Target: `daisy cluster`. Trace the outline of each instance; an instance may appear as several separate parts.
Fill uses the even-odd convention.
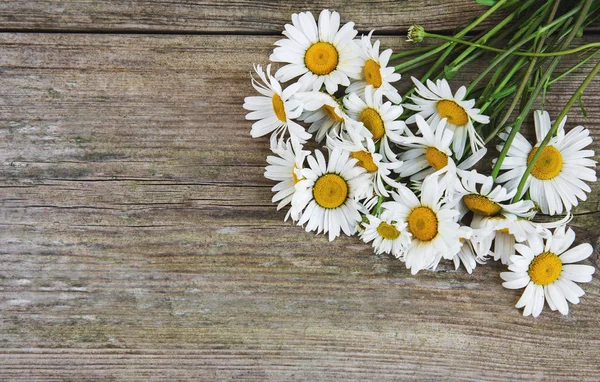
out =
[[[574,231],[564,225],[572,218],[569,211],[591,191],[587,183],[596,181],[594,152],[585,149],[592,141],[588,130],[579,125],[565,133],[566,117],[560,124],[558,132],[542,150],[521,193],[517,196],[517,186],[552,124],[546,111],[534,112],[536,143],[532,144],[518,133],[501,165],[502,174],[494,179],[474,169],[487,152],[477,128],[491,121],[468,97],[465,85],[453,92],[446,79],[422,82],[412,77],[416,93],[403,99],[394,85],[402,77],[389,65],[392,49],[380,51],[380,40],[372,41],[372,32],[359,38],[352,22],[341,25],[339,13],[323,10],[316,21],[310,11],[294,14],[269,58],[280,67],[273,75],[270,65],[256,66],[252,84],[260,95],[245,98],[244,108],[250,111],[245,118],[252,121],[251,137],[270,135],[272,155],[267,158],[266,177],[275,181],[273,201],[279,209],[289,206],[286,216],[308,231],[327,234],[329,239],[357,233],[364,242],[371,243],[376,254],[387,253],[404,262],[413,275],[422,270],[435,270],[441,261],[452,261],[457,269],[462,263],[468,273],[488,260],[501,261],[510,271],[501,273],[505,288],[526,288],[516,307],[524,307],[524,314],[538,316],[546,302],[551,309],[568,314],[568,303],[577,304],[584,292],[575,282],[590,282],[595,268],[588,265],[573,264],[592,255],[592,245],[585,243],[569,249],[575,240]],[[537,223],[533,219],[537,212],[558,217],[551,223]],[[307,150],[309,139],[323,145],[323,149]],[[499,135],[502,141],[508,136],[506,132]]]

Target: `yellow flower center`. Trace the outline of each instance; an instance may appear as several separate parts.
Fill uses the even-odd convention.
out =
[[[338,64],[338,52],[334,46],[330,43],[324,42],[317,42],[309,47],[305,54],[304,59],[306,67],[313,73],[319,75],[326,75],[335,70]]]
[[[397,239],[400,235],[400,233],[397,228],[392,225],[385,222],[381,222],[377,228],[377,232],[378,232],[380,236],[386,239],[393,240]]]
[[[357,165],[361,166],[362,167],[368,172],[376,172],[378,169],[377,165],[374,163],[373,158],[371,153],[366,151],[359,151],[355,152],[352,152],[351,155],[354,158],[358,159]]]
[[[294,164],[292,171],[293,181],[295,185],[297,183],[304,178],[300,177],[300,178],[296,175],[295,170],[299,168],[295,165]]]
[[[561,172],[563,162],[561,153],[554,146],[547,146],[543,148],[542,152],[535,163],[531,173],[535,177],[541,180],[548,180],[553,178]],[[529,154],[527,160],[528,166],[539,147],[535,146]]]
[[[531,279],[535,284],[544,286],[551,284],[557,280],[561,273],[562,269],[562,262],[558,256],[551,252],[543,252],[535,257],[530,264],[528,269],[528,273]]]
[[[444,99],[437,102],[437,106],[438,112],[442,118],[446,118],[449,123],[458,126],[462,126],[467,124],[468,120],[468,115],[464,108],[452,100]]]
[[[378,140],[384,136],[385,132],[383,120],[377,110],[370,108],[365,108],[360,115],[360,119],[368,130],[373,134],[373,140]]]
[[[318,178],[313,187],[313,196],[315,200],[321,207],[331,209],[339,207],[346,201],[348,193],[348,184],[340,175],[328,173],[330,174],[325,174]]]
[[[503,233],[510,234],[510,232],[508,228],[503,228],[496,231]]]
[[[286,114],[283,100],[281,98],[278,94],[274,94],[272,98],[272,104],[274,112],[277,118],[282,122],[287,122]]]
[[[436,170],[439,170],[447,166],[448,162],[448,155],[442,152],[434,147],[428,147],[425,154],[426,159],[430,166]]]
[[[366,82],[378,89],[382,84],[382,79],[380,71],[380,67],[378,63],[372,59],[369,59],[365,64],[363,72]]]
[[[413,236],[417,239],[423,241],[429,241],[436,237],[438,230],[438,222],[436,214],[429,207],[421,206],[411,211],[408,217],[408,227]]]
[[[342,122],[343,120],[343,118],[338,115],[335,111],[334,107],[333,107],[329,105],[323,105],[323,110],[328,117],[333,120],[337,122]]]
[[[502,210],[501,206],[497,203],[484,196],[476,194],[469,194],[463,196],[463,201],[469,210],[470,210],[476,214],[484,216],[493,216],[497,214]]]

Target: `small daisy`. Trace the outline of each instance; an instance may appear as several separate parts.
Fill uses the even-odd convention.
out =
[[[454,256],[453,260],[455,267],[457,271],[461,263],[462,263],[468,273],[471,274],[478,264],[484,264],[485,260],[477,256],[472,244],[471,240],[465,239],[461,239],[461,247],[458,253]]]
[[[326,93],[320,92],[301,92],[296,94],[303,104],[304,110],[299,119],[300,120],[310,124],[308,131],[310,133],[315,133],[315,141],[320,142],[328,136],[356,135],[369,136],[371,135],[362,124],[351,119],[345,112],[341,106],[334,97]]]
[[[484,143],[475,130],[473,121],[483,124],[489,123],[489,117],[481,114],[479,109],[474,108],[475,100],[465,100],[466,88],[462,85],[454,95],[445,79],[441,79],[434,83],[427,79],[427,87],[421,83],[418,79],[411,77],[419,96],[409,96],[415,104],[404,104],[407,109],[416,111],[434,127],[440,120],[445,118],[448,122],[447,127],[454,132],[452,150],[459,159],[463,156],[468,136],[473,154],[484,146]],[[406,122],[415,123],[415,116],[410,116]]]
[[[366,243],[371,242],[376,254],[386,253],[391,254],[397,258],[402,258],[404,250],[410,244],[410,240],[411,235],[408,231],[406,223],[396,220],[392,211],[384,209],[379,218],[370,214],[366,215],[369,223],[363,223],[364,230],[360,235],[361,239]]]
[[[301,75],[298,81],[304,90],[319,91],[324,84],[328,93],[333,94],[338,90],[338,85],[347,86],[351,84],[349,78],[358,79],[360,71],[360,61],[358,48],[353,39],[357,33],[354,27],[354,23],[350,22],[339,28],[340,22],[339,14],[325,9],[319,15],[318,26],[311,12],[303,12],[292,15],[292,25],[286,24],[283,34],[288,38],[279,40],[275,43],[276,47],[270,57],[270,61],[288,63],[277,71],[276,76],[280,81],[286,82]]]
[[[272,197],[272,202],[279,202],[277,209],[278,210],[289,204],[295,191],[295,184],[299,182],[302,178],[301,173],[305,159],[311,153],[305,150],[298,144],[294,144],[289,140],[272,149],[276,156],[267,156],[267,163],[269,164],[265,169],[265,177],[279,182],[271,190],[277,193]],[[289,212],[286,216],[286,221],[289,215]]]
[[[392,48],[379,53],[380,41],[376,40],[372,45],[371,38],[373,30],[366,36],[362,36],[361,40],[356,41],[360,48],[362,64],[361,62],[362,72],[358,81],[354,81],[346,89],[346,94],[352,93],[363,94],[366,86],[371,85],[376,89],[381,88],[383,95],[387,97],[392,103],[399,104],[403,98],[399,95],[398,91],[391,83],[400,80],[401,75],[395,72],[394,67],[387,67],[390,58],[392,54]]]
[[[246,115],[246,120],[257,120],[252,124],[251,135],[253,138],[260,137],[270,133],[274,132],[271,138],[271,147],[277,147],[277,141],[282,141],[285,132],[289,131],[292,140],[297,143],[303,143],[312,136],[305,132],[304,128],[292,120],[301,116],[302,110],[302,103],[298,100],[292,97],[295,93],[299,91],[301,86],[298,84],[291,85],[283,91],[279,83],[270,73],[270,64],[266,69],[266,75],[258,64],[254,69],[263,83],[259,83],[256,79],[252,78],[252,86],[263,96],[255,96],[245,97],[243,108],[252,111]]]
[[[460,239],[468,239],[470,235],[470,228],[466,227],[462,230],[455,220],[459,212],[452,209],[444,203],[443,195],[444,191],[438,184],[438,173],[428,176],[424,181],[420,200],[408,187],[399,187],[398,192],[392,194],[394,201],[382,203],[382,207],[392,210],[398,220],[407,224],[408,229],[412,236],[411,242],[405,252],[404,259],[407,267],[413,275],[422,269],[434,269],[442,258],[452,260],[460,250],[462,245]]]
[[[575,232],[569,228],[565,233],[565,225],[556,229],[550,238],[544,243],[542,238],[538,236],[532,236],[528,241],[528,245],[516,244],[515,249],[521,254],[511,256],[510,272],[503,272],[499,275],[504,281],[503,286],[508,289],[520,289],[526,287],[515,307],[519,308],[524,307],[523,316],[532,315],[536,317],[541,313],[545,300],[552,310],[558,310],[564,315],[568,314],[568,306],[567,301],[573,304],[579,303],[579,297],[584,296],[584,291],[574,282],[590,282],[595,269],[588,265],[573,264],[589,257],[594,250],[588,242],[569,249],[575,239]]]
[[[398,105],[392,105],[390,101],[383,103],[382,98],[382,88],[376,90],[370,85],[365,88],[364,95],[364,101],[355,93],[350,94],[344,98],[344,105],[347,110],[349,116],[354,120],[362,122],[372,135],[373,141],[380,142],[380,146],[379,151],[386,159],[390,160],[396,156],[390,145],[390,141],[396,143],[402,143],[404,138],[400,135],[406,130],[406,125],[403,121],[397,120],[403,112],[403,108]]]
[[[591,189],[584,181],[591,182],[596,182],[595,160],[591,159],[594,155],[594,150],[582,150],[593,142],[588,130],[581,126],[577,126],[565,134],[564,128],[566,117],[560,123],[557,133],[543,149],[526,182],[523,192],[528,190],[532,200],[538,204],[542,212],[549,215],[562,214],[563,210],[570,211],[573,207],[578,205],[578,199],[585,201]],[[538,148],[539,143],[544,139],[552,126],[549,115],[546,111],[535,111],[534,116],[537,144],[532,148],[531,144],[518,132],[515,137],[501,166],[501,170],[509,170],[497,178],[498,183],[506,183],[507,188],[516,188]],[[508,135],[502,132],[499,137],[505,141]],[[503,148],[498,146],[499,151]]]
[[[363,194],[365,189],[368,185],[368,178],[363,167],[357,166],[358,159],[349,158],[349,152],[339,149],[330,150],[328,162],[320,151],[315,151],[315,156],[307,156],[308,167],[300,171],[303,178],[295,186],[296,190],[292,200],[292,218],[298,218],[298,225],[306,224],[306,231],[312,231],[328,233],[330,242],[339,235],[341,230],[347,235],[353,235],[361,218],[355,196]]]
[[[394,158],[389,162],[385,162],[383,156],[377,153],[374,142],[371,138],[366,138],[360,142],[344,139],[335,139],[328,137],[327,144],[330,149],[339,148],[350,152],[350,156],[358,160],[357,165],[363,167],[366,171],[369,177],[369,182],[371,186],[365,191],[367,196],[374,195],[389,197],[389,193],[385,186],[396,188],[402,186],[390,177],[391,171],[397,171],[401,167],[403,163]]]

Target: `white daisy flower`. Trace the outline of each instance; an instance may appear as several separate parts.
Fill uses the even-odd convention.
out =
[[[303,150],[301,145],[295,144],[289,140],[272,149],[276,156],[267,156],[267,163],[269,164],[265,169],[265,177],[278,182],[271,190],[277,193],[272,197],[272,202],[279,202],[277,209],[278,210],[291,203],[292,198],[295,191],[295,184],[302,180],[301,170],[302,170],[305,158],[310,154],[310,151]],[[286,221],[289,215],[289,210],[286,219]]]
[[[266,75],[259,64],[254,68],[262,83],[252,77],[252,86],[263,96],[255,96],[245,97],[243,108],[252,111],[246,115],[246,120],[257,120],[252,124],[251,135],[253,138],[260,137],[270,133],[274,132],[271,138],[271,147],[277,147],[277,141],[282,141],[286,131],[288,131],[292,140],[297,143],[303,143],[312,136],[305,132],[304,128],[292,120],[301,116],[302,110],[302,103],[298,100],[292,97],[295,93],[299,91],[301,86],[298,84],[291,85],[283,91],[279,83],[270,73],[270,64],[266,67]]]
[[[351,83],[346,89],[346,94],[352,93],[363,94],[366,86],[370,85],[377,89],[381,88],[383,95],[387,97],[392,103],[399,104],[403,98],[399,95],[398,91],[391,83],[398,81],[401,77],[400,73],[395,73],[394,67],[387,67],[392,53],[392,48],[379,53],[380,41],[376,40],[372,45],[371,38],[373,30],[367,36],[363,36],[357,43],[360,48],[361,67],[362,71],[358,80]]]
[[[366,136],[371,136],[370,132],[360,123],[351,119],[345,112],[341,106],[334,97],[326,93],[320,92],[301,92],[296,94],[303,104],[304,110],[299,119],[300,120],[310,124],[308,131],[310,133],[315,133],[315,141],[320,142],[327,136],[359,135]]]
[[[352,119],[362,122],[372,135],[373,141],[380,142],[379,152],[388,160],[395,158],[396,156],[390,145],[390,141],[396,143],[402,143],[404,138],[400,135],[406,130],[406,125],[403,121],[397,120],[403,112],[403,108],[398,105],[393,105],[390,101],[383,103],[382,98],[382,88],[376,90],[370,85],[365,88],[364,97],[364,101],[355,93],[350,94],[344,98],[344,105],[348,114]]]
[[[412,236],[412,240],[405,253],[404,258],[407,268],[411,269],[413,275],[422,269],[434,269],[442,258],[452,260],[460,250],[462,245],[460,239],[468,239],[470,235],[470,228],[466,227],[462,229],[455,220],[459,212],[452,209],[444,203],[443,191],[438,184],[438,174],[435,173],[427,177],[424,181],[420,200],[408,187],[400,187],[397,194],[392,194],[394,201],[382,203],[383,207],[393,211],[398,221],[406,223]]]
[[[370,187],[365,190],[367,198],[374,194],[381,196],[388,197],[389,193],[385,186],[389,186],[394,188],[401,187],[401,184],[390,177],[392,170],[396,172],[401,167],[403,163],[394,158],[390,162],[386,162],[381,154],[376,153],[375,144],[371,138],[366,138],[359,142],[346,139],[336,139],[329,137],[326,143],[330,149],[339,148],[350,152],[350,156],[358,160],[357,165],[363,167],[368,174]]]
[[[552,310],[558,310],[564,315],[568,315],[568,306],[567,301],[573,304],[579,303],[579,297],[584,296],[584,291],[574,282],[590,282],[595,269],[588,265],[573,264],[589,257],[594,250],[588,242],[569,249],[575,239],[575,232],[569,228],[565,233],[565,225],[556,229],[550,238],[544,243],[542,238],[538,236],[532,236],[528,241],[528,245],[516,244],[515,249],[521,254],[511,256],[510,272],[503,272],[499,275],[504,280],[503,287],[510,289],[520,289],[525,287],[523,294],[515,306],[519,308],[524,307],[523,316],[532,315],[536,317],[541,313],[545,300]]]
[[[305,179],[299,181],[296,185],[296,189],[292,201],[292,218],[299,218],[298,225],[306,224],[306,231],[312,231],[328,233],[330,242],[339,235],[341,230],[347,235],[353,235],[361,218],[356,200],[357,195],[361,195],[368,186],[368,178],[363,167],[357,166],[358,159],[349,158],[349,152],[338,149],[332,149],[327,162],[321,152],[317,150],[314,157],[309,155],[307,159],[309,167],[302,170],[301,174]]]
[[[397,258],[402,258],[405,249],[410,243],[411,234],[408,231],[406,222],[396,220],[392,211],[383,209],[382,214],[378,217],[369,214],[367,215],[368,223],[363,223],[364,230],[360,235],[361,239],[366,243],[371,242],[376,254],[386,253],[391,254]]]
[[[551,139],[540,155],[526,181],[523,192],[529,189],[530,198],[538,204],[542,212],[549,215],[562,214],[563,210],[570,211],[573,207],[578,205],[578,199],[584,201],[591,189],[584,181],[591,182],[596,182],[595,160],[591,159],[594,155],[594,150],[582,150],[593,142],[588,130],[581,126],[577,126],[565,134],[564,127],[566,120],[566,116],[560,123],[556,136]],[[500,168],[507,171],[498,177],[497,181],[501,183],[506,182],[507,187],[516,189],[527,167],[541,142],[550,130],[552,124],[549,115],[546,111],[535,111],[534,116],[537,143],[534,148],[521,134],[517,133]],[[501,133],[500,138],[506,141],[508,134]],[[498,146],[499,151],[503,147]]]
[[[463,239],[461,242],[461,247],[458,253],[454,256],[453,260],[455,267],[457,271],[461,263],[462,263],[466,271],[471,274],[478,264],[484,264],[485,260],[477,256],[472,244],[471,240]]]
[[[462,86],[453,95],[448,83],[445,79],[437,80],[435,84],[431,80],[427,80],[427,87],[421,83],[418,79],[411,77],[416,89],[418,96],[414,95],[409,97],[415,104],[404,104],[407,109],[416,111],[432,125],[436,126],[441,119],[448,119],[447,127],[454,132],[452,150],[458,159],[462,158],[465,150],[467,138],[469,138],[471,150],[474,153],[484,147],[484,142],[474,129],[473,121],[483,124],[489,123],[489,117],[481,114],[479,109],[474,108],[475,100],[465,100],[466,92],[466,87]],[[406,122],[410,124],[416,121],[415,116],[410,116]]]
[[[279,40],[275,43],[276,47],[270,57],[270,61],[288,63],[277,71],[276,76],[280,81],[286,82],[301,75],[298,81],[305,90],[319,91],[324,84],[328,93],[333,94],[338,90],[338,85],[347,86],[351,83],[349,78],[358,78],[360,71],[360,61],[358,48],[353,39],[357,33],[354,27],[354,23],[350,22],[339,28],[340,22],[339,14],[325,9],[319,15],[318,26],[311,12],[303,12],[292,15],[292,25],[286,24],[283,34],[288,38]]]

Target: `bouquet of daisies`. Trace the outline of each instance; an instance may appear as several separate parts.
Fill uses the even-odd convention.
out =
[[[370,33],[359,38],[352,22],[341,25],[339,13],[323,9],[316,20],[310,12],[295,13],[269,58],[278,68],[256,66],[251,85],[261,95],[245,97],[246,118],[253,121],[251,137],[269,136],[272,155],[267,157],[266,177],[278,183],[272,188],[277,209],[288,207],[286,216],[308,231],[327,234],[331,241],[341,234],[354,235],[373,246],[375,252],[389,254],[404,262],[413,275],[422,270],[434,270],[441,261],[453,261],[456,268],[462,264],[469,273],[478,265],[494,259],[508,266],[508,271],[500,274],[507,289],[526,288],[516,307],[524,307],[524,315],[539,316],[545,301],[551,309],[568,314],[568,303],[577,304],[584,292],[576,283],[592,281],[593,266],[576,264],[593,254],[592,246],[586,243],[573,247],[575,232],[566,226],[572,217],[570,210],[591,191],[588,183],[596,181],[594,152],[586,148],[592,143],[589,131],[581,126],[567,127],[566,113],[599,69],[597,64],[554,123],[546,110],[532,110],[535,99],[559,78],[553,71],[562,56],[584,51],[591,59],[598,44],[566,50],[578,31],[595,15],[589,1],[563,10],[551,1],[492,1],[490,10],[454,36],[433,35],[414,25],[409,31],[409,41],[419,42],[429,38],[443,41],[395,54],[389,49],[381,51],[380,44]],[[453,88],[448,81],[468,61],[495,53],[482,74],[468,85]],[[493,28],[467,41],[465,34],[498,10],[507,10],[510,15]],[[404,95],[395,88],[403,73],[427,69],[423,78],[410,77],[414,87]],[[489,172],[481,169],[489,142],[496,141],[499,154]],[[532,112],[536,141],[530,143],[518,130]],[[540,213],[554,217],[543,223],[533,219]]]

